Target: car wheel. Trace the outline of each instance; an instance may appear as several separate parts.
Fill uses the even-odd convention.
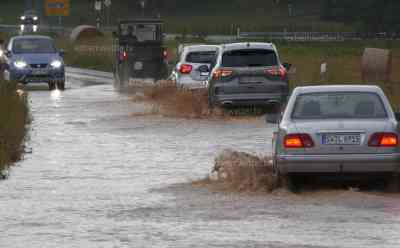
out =
[[[57,82],[57,88],[60,90],[65,90],[65,81],[59,81],[61,82]]]
[[[295,193],[299,193],[300,191],[300,185],[296,176],[290,175],[284,175],[286,176],[282,177],[283,183],[284,185],[290,192]]]
[[[49,90],[52,91],[50,90],[55,90],[56,88],[56,86],[54,82],[49,82],[51,83],[48,83]]]
[[[272,162],[272,184],[273,189],[276,189],[282,186],[282,178],[279,172],[279,171],[275,157]]]
[[[398,173],[392,173],[394,174],[387,175],[385,179],[385,190],[389,192],[395,193],[400,191],[400,174]]]

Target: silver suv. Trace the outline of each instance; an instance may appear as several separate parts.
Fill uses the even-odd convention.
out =
[[[222,45],[221,50],[217,58],[216,64],[212,71],[211,75],[208,82],[209,96],[209,101],[210,107],[217,106],[254,106],[276,104],[285,102],[289,91],[287,70],[289,70],[290,64],[281,64],[275,44],[270,43],[251,43],[237,43]]]
[[[193,89],[206,88],[207,84],[206,82],[210,74],[210,70],[212,69],[215,64],[216,57],[218,52],[219,46],[215,45],[192,45],[183,47],[180,57],[180,59],[172,73],[172,80],[176,83],[177,87],[182,88]]]

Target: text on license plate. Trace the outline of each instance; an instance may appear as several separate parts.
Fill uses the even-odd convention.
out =
[[[35,69],[37,70],[33,70],[32,73],[34,75],[44,75],[48,74],[48,71],[45,69]]]
[[[360,145],[361,141],[361,136],[358,134],[324,134],[322,137],[322,144],[327,145]]]

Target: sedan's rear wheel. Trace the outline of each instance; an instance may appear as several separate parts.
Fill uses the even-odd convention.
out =
[[[393,173],[387,176],[386,175],[385,182],[385,189],[386,191],[395,193],[400,191],[400,174],[398,173]]]
[[[290,192],[295,193],[299,193],[300,191],[299,177],[298,179],[296,176],[292,175],[289,174],[282,177],[283,184]]]

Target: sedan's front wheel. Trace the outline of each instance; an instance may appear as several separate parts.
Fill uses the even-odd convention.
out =
[[[60,90],[65,90],[65,81],[61,81],[57,82],[57,88]]]
[[[48,85],[50,91],[57,89],[56,88],[56,84],[53,82],[49,82]]]

